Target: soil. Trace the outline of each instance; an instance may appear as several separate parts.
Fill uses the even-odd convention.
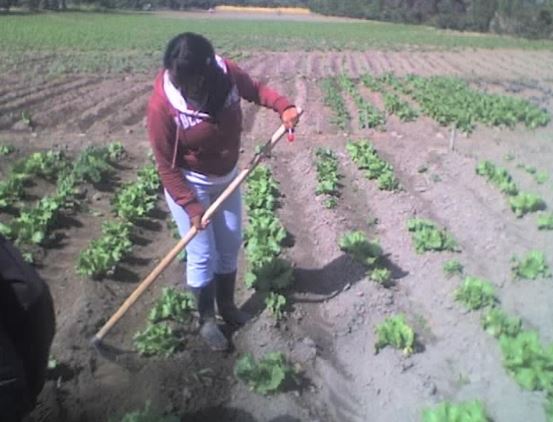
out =
[[[179,415],[184,421],[419,421],[422,409],[442,401],[483,400],[493,421],[545,421],[543,393],[523,391],[502,367],[498,343],[481,329],[478,312],[468,313],[452,298],[460,280],[443,276],[442,264],[453,257],[464,264],[466,273],[489,279],[496,287],[503,308],[522,317],[526,326],[537,330],[545,343],[553,342],[553,286],[550,278],[516,283],[510,271],[510,258],[533,249],[542,250],[553,267],[553,232],[537,231],[535,214],[517,220],[503,196],[474,171],[477,162],[487,158],[507,168],[523,190],[539,193],[548,204],[553,204],[553,181],[537,186],[532,177],[515,165],[521,163],[552,173],[553,142],[551,126],[531,131],[519,126],[513,130],[480,127],[468,137],[458,133],[451,151],[449,130],[424,117],[407,124],[389,117],[384,131],[358,130],[355,116],[345,134],[333,125],[318,85],[319,78],[344,72],[354,77],[366,72],[383,72],[457,75],[485,90],[525,97],[553,112],[553,52],[476,51],[401,51],[260,53],[240,63],[250,74],[283,92],[306,110],[294,143],[281,142],[267,161],[280,185],[282,207],[277,211],[292,240],[284,255],[294,263],[295,284],[287,293],[291,305],[287,318],[278,326],[260,304],[260,298],[240,284],[238,299],[256,318],[233,335],[234,350],[226,354],[208,353],[193,331],[184,336],[182,349],[171,358],[143,358],[133,351],[132,336],[145,327],[147,313],[163,287],[183,284],[183,264],[175,262],[108,335],[101,351],[91,348],[88,341],[175,242],[166,224],[171,219],[161,196],[154,216],[137,229],[133,254],[112,277],[97,282],[77,276],[74,268],[79,252],[98,234],[102,221],[110,216],[110,200],[116,187],[133,177],[146,160],[149,149],[143,118],[154,74],[109,76],[79,74],[44,78],[6,73],[0,77],[0,141],[17,146],[16,159],[36,150],[61,149],[72,157],[88,145],[121,141],[128,152],[109,187],[87,187],[87,211],[77,212],[55,231],[60,241],[43,251],[37,269],[50,286],[56,304],[57,330],[51,354],[59,364],[49,377],[31,421],[104,421],[141,408],[149,401],[154,409]],[[242,353],[251,352],[256,356],[276,349],[284,352],[303,369],[301,386],[267,398],[255,394],[233,377],[233,364]],[[339,250],[338,239],[345,231],[356,229],[381,241],[395,285],[387,290],[368,280],[363,269]],[[393,164],[403,190],[396,193],[381,191],[352,165],[344,149],[347,139],[370,138],[383,157]],[[405,226],[411,216],[430,218],[450,230],[463,252],[416,254]],[[338,207],[329,211],[315,195],[316,178],[313,156],[317,147],[331,147],[339,157],[343,188]],[[374,354],[375,324],[401,311],[416,329],[419,345],[411,357],[389,348]],[[255,145],[267,139],[278,126],[276,114],[244,102],[243,164],[252,156]],[[14,156],[0,158],[0,174],[6,175]],[[38,183],[33,192],[37,195],[54,187]],[[22,111],[31,116],[31,126],[21,120]],[[505,154],[513,154],[514,161],[504,161]],[[245,265],[241,257],[240,277]]]

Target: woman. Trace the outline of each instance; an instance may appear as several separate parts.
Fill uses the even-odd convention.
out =
[[[223,203],[208,225],[202,225],[201,218],[207,208],[236,176],[242,126],[241,98],[272,109],[279,114],[286,128],[293,128],[298,122],[298,111],[287,99],[268,87],[253,80],[233,62],[215,55],[212,45],[204,36],[192,33],[182,33],[169,42],[164,55],[164,67],[156,77],[153,93],[148,104],[148,132],[169,207],[182,237],[193,224],[200,231],[187,247],[187,261],[186,278],[189,288],[195,296],[200,317],[200,334],[212,350],[226,350],[229,343],[216,324],[214,304],[216,300],[219,313],[226,323],[241,326],[249,318],[235,307],[234,296],[238,252],[241,244],[241,196],[238,190]]]

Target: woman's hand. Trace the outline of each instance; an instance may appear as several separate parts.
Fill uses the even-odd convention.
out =
[[[291,107],[287,109],[282,113],[281,118],[282,122],[286,129],[292,129],[296,126],[299,121],[299,115],[297,110],[296,107]]]
[[[204,230],[209,224],[210,222],[209,220],[202,224],[202,215],[196,215],[198,216],[191,217],[190,220],[191,225],[195,227],[198,231]]]

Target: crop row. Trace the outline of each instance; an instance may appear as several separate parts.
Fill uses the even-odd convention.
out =
[[[60,153],[55,152],[39,153],[32,154],[27,160],[15,166],[11,173],[12,180],[27,180],[33,175],[40,175],[51,180],[57,177],[57,183],[55,193],[41,198],[35,206],[22,209],[18,217],[9,224],[0,226],[1,233],[14,241],[18,246],[29,245],[43,245],[49,238],[50,232],[56,225],[62,212],[71,212],[76,210],[82,194],[78,189],[79,184],[85,182],[99,182],[113,170],[107,162],[118,158],[109,147],[98,148],[94,147],[89,147],[79,155],[73,166],[69,166],[69,161]],[[26,259],[32,260],[32,254],[25,252]]]
[[[481,319],[483,329],[489,334],[498,339],[503,358],[503,364],[508,373],[512,376],[523,389],[533,391],[543,391],[547,394],[546,412],[549,418],[553,418],[553,345],[547,348],[542,345],[537,332],[523,329],[521,319],[507,314],[501,309],[494,288],[490,282],[476,277],[467,276],[461,285],[455,292],[455,299],[464,304],[466,308],[472,311],[484,309]],[[534,251],[521,260],[518,260],[512,271],[519,277],[530,278],[550,275],[542,254]]]
[[[360,170],[364,171],[366,177],[371,180],[376,179],[380,189],[393,191],[399,188],[399,182],[395,176],[393,168],[389,163],[380,158],[374,146],[366,140],[360,140],[356,142],[351,141],[347,144],[346,148],[351,158]]]
[[[343,90],[347,92],[353,99],[359,113],[358,120],[360,129],[381,127],[386,123],[385,115],[380,110],[364,99],[362,95],[358,92],[355,82],[345,75],[339,75],[338,81]]]
[[[24,189],[25,185],[31,181],[33,177],[40,177],[50,181],[55,181],[60,173],[68,169],[70,165],[68,159],[59,151],[49,151],[45,152],[35,152],[28,157],[16,163],[4,179],[0,183],[0,209],[8,208],[19,204],[25,194]]]
[[[282,290],[291,285],[293,281],[293,268],[288,261],[280,257],[287,233],[278,218],[275,212],[277,208],[279,195],[278,186],[269,169],[264,166],[258,166],[251,174],[248,181],[245,199],[248,217],[248,224],[244,232],[245,253],[248,264],[248,268],[245,278],[245,282],[247,286],[267,294],[265,302],[269,310],[277,319],[281,316],[287,300],[282,294]]]
[[[324,94],[324,104],[332,109],[333,115],[332,123],[336,124],[341,130],[347,130],[351,117],[347,109],[341,93],[341,90],[337,83],[335,78],[324,78],[321,83],[321,87]]]
[[[117,216],[117,220],[104,222],[102,226],[102,237],[92,240],[88,248],[82,251],[79,256],[76,268],[78,274],[94,278],[98,278],[111,273],[115,270],[117,264],[132,251],[132,243],[131,238],[133,223],[146,216],[154,208],[160,183],[154,164],[148,164],[139,171],[135,182],[126,184],[116,193],[112,202],[112,211]]]
[[[389,86],[395,89],[401,89],[401,81],[393,73],[386,73],[376,78],[369,74],[366,74],[361,77],[361,80],[365,86],[375,92],[380,92],[383,96],[384,106],[387,113],[396,115],[401,121],[413,121],[418,117],[419,113],[411,106],[407,102],[402,100],[397,93],[388,91],[385,86]]]
[[[178,350],[182,345],[182,339],[179,328],[173,329],[174,326],[181,327],[192,320],[192,312],[195,308],[195,301],[191,293],[178,288],[163,288],[161,297],[157,301],[148,314],[148,322],[146,328],[141,332],[137,332],[133,338],[134,344],[138,352],[144,356],[155,356],[153,355],[168,357]]]
[[[500,191],[508,196],[511,209],[517,217],[521,217],[528,213],[542,210],[546,208],[546,205],[542,198],[535,194],[530,193],[520,192],[517,186],[506,169],[499,167],[488,161],[483,161],[476,166],[476,173],[486,178],[489,182],[498,187]],[[547,219],[542,221],[539,225],[546,229]]]
[[[521,122],[527,127],[532,129],[547,125],[551,119],[548,112],[522,99],[501,95],[495,95],[479,92],[470,88],[467,83],[457,78],[438,76],[427,78],[415,75],[410,75],[403,79],[401,88],[404,93],[409,95],[420,104],[422,111],[442,125],[453,125],[460,130],[467,133],[471,133],[478,122],[491,126],[501,126],[512,127]]]
[[[316,161],[317,180],[318,184],[316,188],[316,195],[326,195],[323,203],[326,208],[334,208],[337,204],[337,199],[340,194],[339,189],[340,185],[339,183],[341,176],[338,170],[338,160],[334,152],[329,149],[318,148],[315,153]]]

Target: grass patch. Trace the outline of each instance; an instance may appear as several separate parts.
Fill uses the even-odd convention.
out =
[[[43,71],[56,73],[68,71],[101,71],[124,72],[149,71],[159,66],[163,50],[170,37],[184,31],[200,32],[212,40],[217,50],[227,55],[238,55],[255,51],[350,50],[363,51],[369,48],[401,48],[409,46],[417,46],[427,48],[496,48],[553,49],[553,42],[544,40],[534,41],[518,38],[489,35],[474,36],[424,26],[365,21],[349,22],[298,22],[293,20],[213,19],[202,17],[170,17],[147,13],[120,12],[114,13],[70,12],[62,13],[47,13],[2,16],[2,31],[3,51],[0,62],[0,71],[27,62],[32,58],[42,58],[37,63]],[[51,56],[51,52],[56,52],[55,58]]]

